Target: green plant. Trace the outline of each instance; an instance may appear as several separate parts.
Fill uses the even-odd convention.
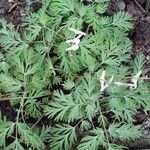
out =
[[[101,149],[114,150],[124,149],[124,146],[117,145],[116,141],[133,140],[140,137],[141,133],[134,125],[134,116],[138,109],[142,108],[146,110],[150,110],[149,99],[149,86],[140,78],[144,64],[144,56],[140,54],[132,61],[130,56],[130,52],[132,48],[132,43],[128,37],[128,31],[133,28],[132,17],[128,12],[119,12],[111,16],[105,16],[109,0],[94,0],[86,2],[83,0],[43,0],[41,8],[35,13],[29,13],[23,21],[24,32],[20,34],[16,32],[12,24],[8,23],[4,20],[0,19],[0,45],[2,48],[0,55],[0,77],[1,101],[9,100],[10,104],[16,111],[16,121],[9,121],[2,114],[0,120],[0,146],[7,150],[11,149],[20,150],[29,149],[29,150],[49,148],[53,150],[72,150],[75,146],[75,149],[82,150],[88,149],[93,150]],[[54,124],[51,126],[41,125],[39,122],[43,116],[47,116]],[[27,122],[28,117],[34,118],[37,122]]]

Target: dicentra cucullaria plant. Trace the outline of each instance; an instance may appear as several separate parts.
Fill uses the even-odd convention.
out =
[[[140,137],[141,133],[134,125],[134,116],[138,109],[150,110],[149,86],[142,79],[142,71],[144,63],[144,55],[138,54],[133,62],[130,55],[132,47],[132,43],[128,37],[128,31],[133,28],[132,19],[131,15],[126,12],[118,12],[111,16],[107,16],[106,11],[110,0],[42,0],[42,6],[37,12],[29,13],[23,21],[23,33],[16,32],[13,25],[2,19],[0,21],[0,44],[1,48],[0,55],[0,79],[1,101],[9,100],[10,104],[16,112],[16,119],[11,121],[7,119],[3,113],[0,118],[0,146],[5,150],[40,150],[44,149],[57,150],[104,150],[120,150],[125,148],[120,145],[121,141],[130,141]],[[53,125],[39,124],[40,120],[43,116],[47,116]],[[37,121],[28,122],[29,117]]]

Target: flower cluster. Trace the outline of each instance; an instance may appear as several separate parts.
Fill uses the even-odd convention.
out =
[[[118,82],[114,82],[115,85],[120,86],[124,86],[132,88],[132,87],[136,89],[137,87],[138,79],[142,73],[142,71],[139,71],[136,75],[132,77],[131,82],[133,83],[126,83]],[[109,81],[105,84],[105,71],[104,69],[100,77],[100,79],[101,87],[100,92],[104,91],[112,82],[114,78],[113,74]]]
[[[80,39],[84,34],[84,36],[87,35],[83,32],[73,28],[69,28],[69,30],[73,32],[77,35],[74,39],[68,40],[65,42],[70,44],[71,42],[71,47],[67,48],[66,51],[70,51],[71,50],[75,51],[79,49]]]

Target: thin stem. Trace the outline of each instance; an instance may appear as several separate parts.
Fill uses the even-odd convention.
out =
[[[23,97],[19,97],[11,98],[9,97],[10,95],[11,94],[7,95],[7,97],[4,95],[2,95],[0,101],[7,101],[11,99],[12,100],[17,100],[22,98]],[[52,93],[48,92],[43,95],[37,96],[33,98],[39,98],[51,96],[51,94]],[[26,97],[23,98],[28,99],[32,97],[30,97],[24,96]],[[4,97],[4,98],[3,99],[3,97]]]
[[[57,32],[52,29],[49,28],[45,26],[43,27],[53,32],[58,36],[65,40],[67,39],[65,38],[59,34],[57,33],[61,30],[58,30]]]
[[[145,12],[145,10],[144,9],[137,0],[133,0],[135,3],[144,14]]]
[[[34,128],[41,120],[44,116],[44,113],[37,121],[31,128]]]
[[[106,138],[108,145],[110,145],[109,138],[108,133],[107,135],[107,130],[105,124],[105,120],[104,122],[103,115],[101,109],[100,107],[100,111],[99,109],[102,120],[103,127],[106,134]]]

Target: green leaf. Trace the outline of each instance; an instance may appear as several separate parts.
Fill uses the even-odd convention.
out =
[[[132,17],[128,12],[124,12],[120,11],[121,12],[117,12],[113,17],[113,20],[112,25],[116,26],[121,29],[124,29],[128,31],[128,30],[133,28],[133,24],[131,23]]]
[[[74,12],[76,4],[77,4],[75,0],[53,0],[50,6],[51,10],[50,8],[50,12],[51,12],[55,15],[65,15],[71,13],[69,12]]]
[[[81,142],[78,147],[77,149],[80,150],[88,150],[86,149],[91,150],[98,150],[98,148],[99,146],[104,144],[105,143],[105,139],[104,132],[101,128],[97,128],[89,131],[89,132],[94,135],[88,135],[84,137],[81,141]]]
[[[143,69],[145,62],[145,58],[144,54],[140,53],[138,54],[137,54],[135,58],[133,63],[134,75],[138,73],[139,71],[143,70]]]
[[[55,120],[66,120],[67,117],[68,122],[71,122],[75,120],[80,118],[80,106],[81,104],[74,101],[73,96],[71,95],[64,95],[63,92],[59,91],[61,92],[56,92],[54,93],[55,97],[55,101],[51,102],[50,102],[48,107],[45,107],[45,110],[46,116],[47,114],[49,118],[51,118],[55,117]]]
[[[88,131],[91,127],[91,123],[89,121],[85,120],[84,119],[81,123],[80,128],[82,131]]]
[[[26,103],[26,111],[28,115],[34,118],[40,118],[42,114],[41,112],[41,108],[42,109],[40,105],[42,104],[35,99],[29,99]]]
[[[87,11],[84,17],[85,22],[87,23],[95,29],[97,28],[98,22],[99,17],[100,18],[98,14],[96,14],[94,6],[87,6]]]
[[[4,19],[0,19],[0,46],[6,51],[10,51],[17,52],[24,48],[27,48],[28,46],[20,37],[19,33],[16,32],[13,25],[10,23],[8,24]]]
[[[40,149],[44,147],[44,144],[40,138],[40,137],[37,136],[26,124],[22,123],[19,123],[18,121],[17,125],[17,129],[19,134],[22,141],[26,143],[25,144],[34,148],[36,148],[40,150]]]
[[[98,3],[100,4],[96,5],[96,13],[101,14],[105,13],[107,9],[108,5],[108,3]]]
[[[110,124],[108,131],[109,131],[111,137],[114,138],[119,139],[123,141],[124,140],[133,140],[139,138],[140,138],[141,134],[140,130],[136,127],[131,124]]]
[[[65,23],[67,28],[71,27],[77,29],[81,29],[83,24],[83,19],[82,18],[71,15]]]
[[[85,110],[87,114],[86,114],[89,119],[92,120],[92,119],[98,110],[96,104],[94,103],[90,103],[89,105],[88,103],[85,109]]]
[[[5,147],[6,145],[6,138],[10,136],[14,131],[14,125],[16,125],[12,122],[8,121],[4,121],[0,120],[0,146],[1,146]]]
[[[51,134],[51,127],[47,126],[43,126],[42,129],[39,129],[39,133],[40,131],[39,135],[40,139],[44,142],[48,142],[50,140]]]
[[[6,147],[6,150],[13,150],[11,149],[16,150],[26,150],[24,148],[20,143],[16,137],[15,141],[10,144]]]
[[[111,144],[110,142],[108,150],[120,150],[129,149],[127,147],[115,144]]]
[[[69,125],[63,124],[65,125],[56,125],[56,126],[51,128],[51,136],[52,134],[51,138],[50,143],[51,141],[51,149],[54,150],[60,150],[64,149],[66,150],[70,150],[77,141],[77,135],[76,137],[75,127],[73,127]]]
[[[70,90],[75,87],[75,83],[73,81],[69,80],[65,81],[65,83],[63,85],[66,90]]]
[[[16,79],[15,79],[12,77],[8,75],[1,73],[0,76],[0,86],[3,90],[5,92],[19,91],[22,86],[22,83]]]

